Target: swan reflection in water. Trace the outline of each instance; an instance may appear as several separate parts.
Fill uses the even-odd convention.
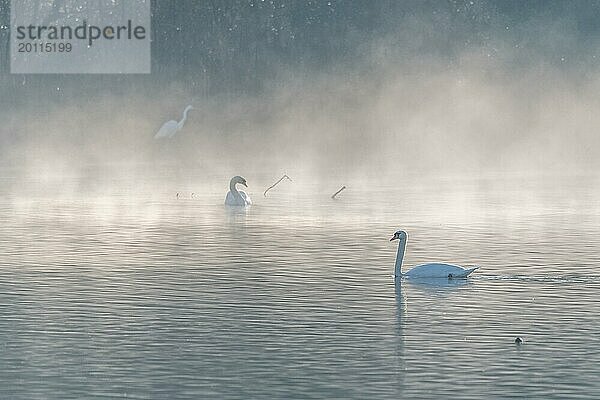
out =
[[[408,294],[412,293],[419,292],[419,296],[434,297],[444,297],[456,292],[472,284],[469,280],[463,279],[433,278],[417,278],[405,279],[402,277],[394,277],[396,317],[396,340],[395,344],[396,372],[396,384],[398,388],[398,395],[400,398],[404,397],[406,375],[409,369],[406,364],[405,338],[414,335],[419,335],[419,332],[412,332],[411,327],[418,323],[419,315],[415,318],[409,318]]]
[[[406,300],[401,287],[402,282],[401,278],[395,278],[395,294],[396,316],[397,323],[396,324],[396,343],[395,348],[396,370],[396,385],[399,391],[398,396],[403,398],[402,394],[405,384],[405,378],[407,370],[405,361],[403,317],[406,313]]]
[[[396,281],[403,281],[403,284],[407,287],[418,289],[423,292],[434,293],[446,293],[452,291],[461,287],[468,286],[473,283],[466,279],[438,278],[412,278],[410,279],[396,278]]]
[[[236,225],[245,226],[247,222],[248,218],[248,207],[224,207],[225,220],[227,224],[235,226]]]

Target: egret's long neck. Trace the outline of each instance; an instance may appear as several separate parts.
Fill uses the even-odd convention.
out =
[[[396,260],[395,265],[395,270],[394,274],[396,277],[400,277],[402,275],[401,270],[404,255],[406,246],[406,239],[400,239],[399,241]]]
[[[187,119],[187,115],[190,109],[188,106],[185,110],[184,110],[182,119],[178,122],[178,128],[181,129],[182,129]]]
[[[230,190],[233,194],[237,194],[238,192],[236,186],[237,182],[232,179],[230,182]]]

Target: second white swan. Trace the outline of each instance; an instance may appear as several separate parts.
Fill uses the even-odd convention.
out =
[[[465,278],[480,267],[466,268],[450,264],[438,263],[421,264],[404,273],[401,272],[401,269],[408,236],[405,231],[399,230],[394,235],[389,241],[399,240],[397,255],[395,265],[395,277],[422,278],[445,278],[449,279],[458,278]]]
[[[237,189],[236,184],[240,184],[247,187],[247,183],[244,177],[238,176],[234,176],[230,182],[230,190],[227,194],[225,201],[225,205],[229,206],[233,206],[240,207],[247,206],[252,204],[250,197],[243,191]]]

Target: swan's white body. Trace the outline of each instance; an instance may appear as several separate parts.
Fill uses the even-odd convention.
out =
[[[413,278],[466,278],[471,273],[477,269],[478,267],[467,269],[452,264],[436,263],[431,263],[429,264],[423,264],[415,267],[401,275],[403,276]]]
[[[178,122],[174,120],[171,120],[164,123],[155,136],[155,139],[168,139],[172,138],[175,134],[183,128],[185,123],[187,119],[187,113],[193,108],[190,104],[184,110],[182,119]]]
[[[248,194],[243,191],[237,189],[235,184],[241,184],[247,187],[246,181],[243,177],[239,176],[234,176],[230,182],[230,189],[226,196],[225,205],[230,206],[241,207],[248,206],[252,204],[251,200]]]
[[[442,263],[432,263],[419,265],[404,273],[401,272],[402,264],[407,242],[407,233],[404,231],[397,231],[391,240],[399,240],[397,255],[395,265],[395,277],[420,278],[444,278],[448,279],[461,278],[465,278],[479,267],[468,268],[464,268],[455,265]]]

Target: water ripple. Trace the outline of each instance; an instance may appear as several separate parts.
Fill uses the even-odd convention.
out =
[[[473,197],[474,210],[467,212],[449,199],[435,199],[424,205],[419,190],[404,196],[401,209],[372,206],[383,195],[348,192],[341,202],[320,202],[312,198],[286,203],[276,193],[242,214],[229,214],[217,203],[159,201],[113,204],[98,200],[0,204],[3,229],[0,233],[0,354],[4,363],[0,377],[0,399],[132,398],[136,399],[357,398],[597,398],[600,394],[600,329],[598,223],[595,204],[566,212],[556,198],[535,208],[518,208],[511,200]],[[396,245],[387,239],[400,226],[411,233],[406,261],[408,266],[427,261],[448,261],[482,266],[470,280],[432,283],[405,280],[395,286],[392,276]],[[395,203],[395,195],[388,191],[386,205]],[[516,335],[526,340],[520,347],[513,344]]]

